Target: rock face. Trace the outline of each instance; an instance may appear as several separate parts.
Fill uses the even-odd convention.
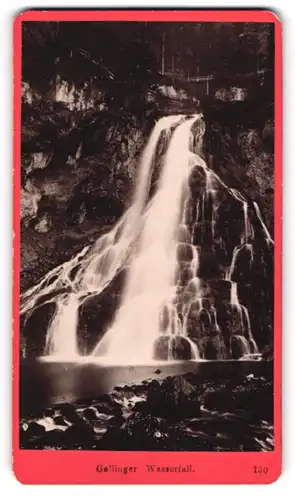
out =
[[[173,304],[175,335],[172,343],[164,334],[157,339],[154,349],[156,359],[184,360],[199,357],[203,359],[235,359],[256,355],[268,348],[271,352],[273,321],[273,241],[266,227],[258,205],[240,185],[240,190],[232,187],[232,178],[214,165],[210,169],[199,155],[191,172],[182,207],[183,219],[179,227],[177,250],[176,288]],[[58,264],[65,263],[81,249],[88,251],[85,246],[105,238],[96,268],[90,271],[98,276],[111,260],[123,226],[116,228],[115,223],[124,210],[134,180],[137,161],[145,141],[149,124],[142,127],[136,119],[111,121],[102,124],[102,120],[92,116],[92,120],[86,119],[77,127],[70,128],[54,151],[45,143],[40,131],[31,139],[27,133],[23,155],[22,280],[22,287],[26,289]],[[77,325],[77,342],[79,354],[90,354],[100,338],[111,323],[119,304],[128,261],[126,256],[127,261],[121,264],[99,293],[93,292],[80,297]],[[26,356],[43,354],[46,341],[46,330],[55,313],[54,296],[68,293],[84,264],[77,259],[77,266],[72,266],[67,282],[46,294],[34,304],[34,310],[22,318],[22,354]],[[151,186],[150,197],[154,193],[162,153],[166,146],[165,141],[160,141]],[[163,309],[160,331],[164,333],[170,318]],[[46,286],[58,278],[53,271],[46,279]],[[203,147],[206,153],[214,146],[207,138]],[[219,156],[224,166],[224,151],[214,154],[214,163]],[[196,130],[193,148],[198,148],[198,134]],[[185,337],[179,335],[178,328],[185,332]],[[36,266],[37,259],[42,265]],[[101,234],[107,235],[99,240]]]
[[[204,102],[203,106],[206,123],[205,144],[211,168],[229,185],[241,191],[250,198],[259,202],[266,225],[273,236],[274,232],[274,112],[273,103],[265,97],[261,87],[261,95],[257,95],[254,101],[234,102],[228,103],[215,101],[213,106],[211,101]]]
[[[273,308],[273,242],[263,223],[257,204],[234,189],[229,189],[214,172],[202,166],[196,166],[192,172],[189,183],[190,193],[186,203],[185,232],[184,239],[190,239],[188,235],[192,235],[192,244],[182,242],[178,246],[178,290],[175,301],[177,311],[186,326],[187,336],[197,344],[200,356],[207,359],[239,358],[249,354],[254,354],[270,343],[272,338]],[[197,279],[193,277],[192,268],[193,256],[196,252],[195,265],[197,269]]]
[[[71,111],[61,105],[61,110],[53,109],[39,113],[31,124],[25,119],[32,111],[24,106],[24,122],[22,134],[22,180],[21,203],[21,237],[22,241],[21,264],[21,286],[24,290],[33,284],[52,268],[69,258],[87,244],[96,240],[99,235],[107,231],[122,214],[134,182],[136,165],[150,127],[149,118],[143,124],[135,116],[121,117],[112,116],[106,112],[95,113],[93,110],[76,113],[75,124],[71,120]],[[53,119],[55,124],[48,125]]]

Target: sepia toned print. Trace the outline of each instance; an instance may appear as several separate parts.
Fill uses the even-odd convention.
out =
[[[22,24],[21,237],[20,356],[20,448],[33,450],[78,450],[268,452],[274,450],[274,392],[273,388],[274,302],[274,23],[228,22],[26,22]],[[175,462],[175,466],[193,471],[192,464]],[[158,466],[148,461],[149,472]],[[106,467],[121,467],[115,461]]]

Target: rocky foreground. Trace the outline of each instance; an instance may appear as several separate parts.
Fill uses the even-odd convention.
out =
[[[145,381],[138,385],[116,387],[113,391],[94,400],[82,401],[73,404],[65,403],[55,405],[41,414],[27,417],[20,422],[20,447],[27,449],[142,450],[251,451],[271,451],[274,445],[273,436],[273,391],[272,382],[261,376],[256,378],[253,374],[241,376],[234,381],[225,378],[218,383],[200,381],[196,375],[191,373],[184,376],[167,377],[163,380]]]

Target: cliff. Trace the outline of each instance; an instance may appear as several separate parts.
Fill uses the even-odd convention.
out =
[[[269,200],[268,186],[272,184],[270,175],[265,176],[265,170],[271,170],[273,158],[271,146],[259,124],[247,121],[251,115],[248,108],[247,120],[237,120],[241,108],[240,104],[212,102],[211,114],[207,104],[203,105],[206,128],[203,153],[212,174],[200,165],[193,169],[189,182],[190,192],[186,223],[195,247],[201,249],[199,267],[201,297],[187,308],[183,297],[194,293],[189,282],[193,248],[187,243],[185,231],[180,238],[178,254],[178,284],[181,297],[179,315],[185,314],[190,338],[198,344],[201,357],[216,359],[238,358],[248,353],[255,354],[256,344],[252,342],[252,330],[260,351],[268,348],[272,345],[273,284],[273,255],[270,235],[264,225],[263,215],[272,229],[272,207]],[[162,113],[160,107],[153,104],[139,115],[128,113],[117,116],[104,112],[80,112],[73,123],[73,114],[69,112],[64,123],[65,109],[61,116],[56,113],[50,141],[44,140],[49,136],[44,112],[40,121],[34,119],[35,136],[24,129],[22,178],[23,182],[22,243],[22,288],[26,289],[59,264],[67,261],[83,248],[111,229],[128,206],[136,174],[139,157],[156,116]],[[123,268],[102,294],[88,297],[79,309],[78,330],[78,348],[85,355],[91,351],[112,320],[120,298],[125,272]],[[23,321],[23,353],[37,355],[43,354],[45,333],[55,306],[51,303],[42,305]],[[183,341],[174,347],[174,357],[181,359],[190,358],[190,351]],[[189,112],[189,102],[173,100],[174,110]],[[157,356],[166,358],[167,346],[158,342]],[[237,283],[237,290],[233,289],[232,282]],[[262,207],[263,214],[259,211],[257,203]],[[78,267],[71,276],[74,280]]]

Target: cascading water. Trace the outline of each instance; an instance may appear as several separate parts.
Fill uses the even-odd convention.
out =
[[[224,281],[230,284],[231,291],[229,301],[233,314],[238,315],[239,333],[233,336],[239,347],[240,357],[257,353],[258,349],[252,333],[250,315],[246,306],[239,301],[237,284],[234,280],[235,270],[241,254],[246,250],[250,256],[250,267],[254,259],[252,244],[255,233],[250,219],[248,202],[238,190],[228,188],[214,172],[210,170],[201,156],[202,140],[206,127],[200,114],[192,116],[178,115],[161,118],[155,125],[142,156],[132,203],[127,211],[110,232],[102,236],[90,247],[86,247],[69,261],[49,272],[39,283],[21,295],[21,312],[27,320],[36,309],[46,304],[55,304],[55,311],[47,330],[44,349],[44,356],[52,356],[56,359],[81,359],[77,341],[79,317],[78,310],[90,297],[100,296],[112,282],[124,266],[127,272],[119,306],[103,337],[87,355],[106,358],[119,363],[144,364],[154,359],[206,359],[208,351],[204,347],[204,339],[211,345],[215,339],[221,339],[223,334],[219,321],[219,308],[209,284],[202,277],[200,262],[204,247],[214,252],[217,247],[224,251],[225,247],[224,238],[219,235],[218,220],[222,200],[225,195],[240,205],[243,227],[238,244],[234,248],[228,264]],[[156,191],[149,200],[150,189],[159,142],[162,138],[166,139],[167,149],[163,156]],[[274,244],[261,217],[258,205],[254,202],[253,209],[268,246]],[[204,181],[200,186],[198,179],[193,186],[191,178],[195,174],[203,176]],[[228,343],[228,358],[234,348],[231,339]]]
[[[148,361],[153,358],[154,343],[160,333],[159,320],[161,310],[166,301],[172,296],[176,265],[176,253],[177,233],[181,215],[181,198],[182,192],[189,175],[189,150],[190,130],[198,116],[194,116],[177,127],[171,138],[159,181],[157,191],[145,220],[138,247],[130,265],[126,287],[123,293],[122,302],[113,325],[93,352],[94,355],[103,354],[117,360],[135,362],[139,360]],[[172,326],[170,321],[166,334],[172,336]]]
[[[76,336],[78,318],[79,296],[73,294],[66,295],[60,299],[57,305],[56,311],[47,333],[45,350],[46,354],[51,354],[63,358],[68,356],[72,358],[78,355]]]

